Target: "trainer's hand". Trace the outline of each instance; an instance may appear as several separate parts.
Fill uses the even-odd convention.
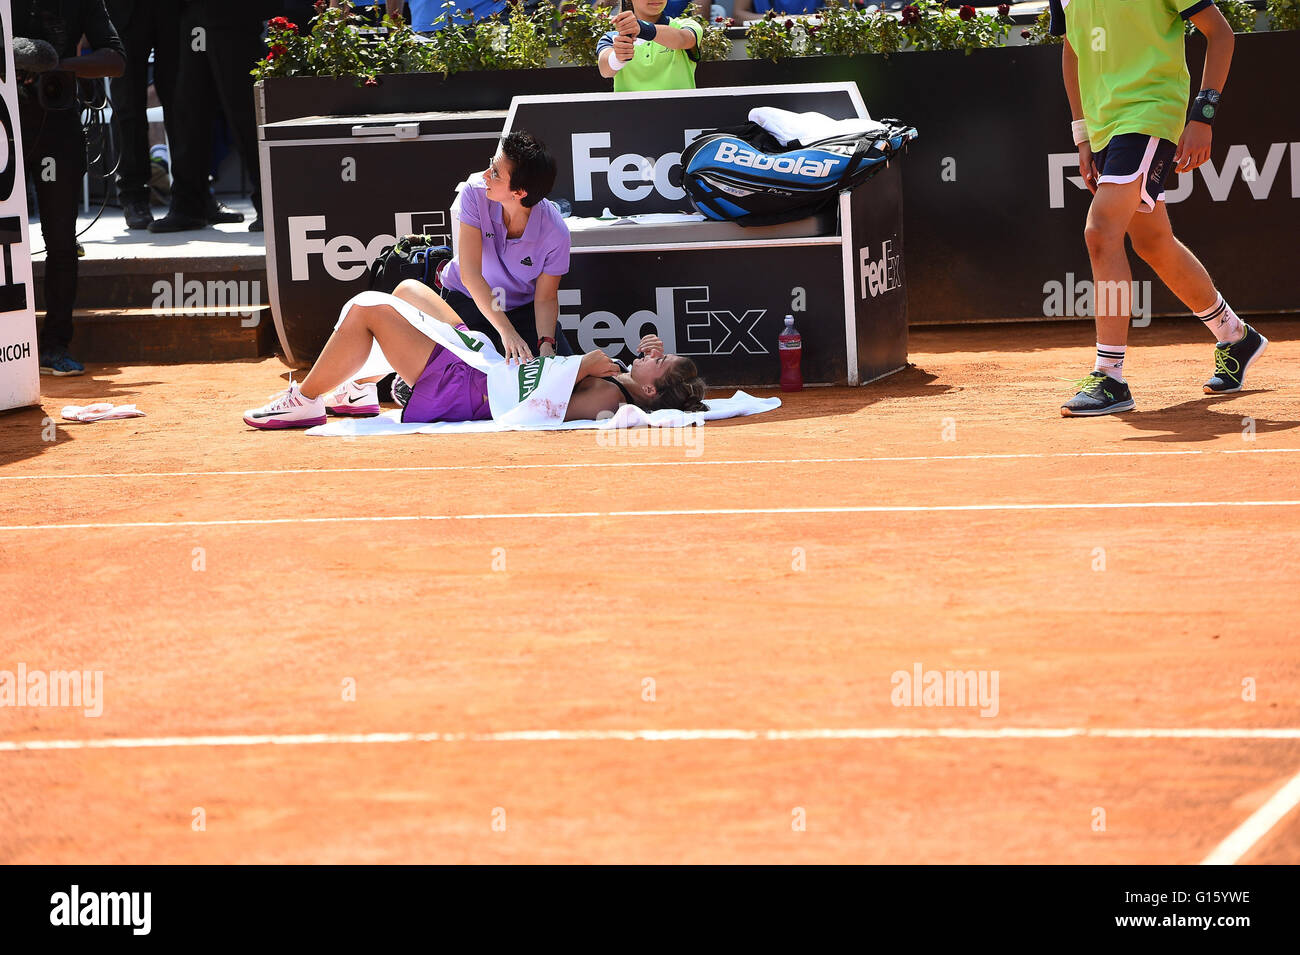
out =
[[[619,33],[614,40],[614,50],[613,55],[617,57],[620,61],[627,62],[631,60],[635,54],[635,47],[634,38]]]
[[[1209,124],[1199,122],[1188,122],[1178,144],[1174,157],[1176,172],[1187,172],[1195,169],[1207,161],[1210,155],[1212,138],[1212,130]]]
[[[582,374],[597,377],[605,377],[619,374],[623,370],[614,361],[601,350],[597,349],[587,353],[583,356],[580,368]]]
[[[1099,174],[1094,161],[1091,146],[1087,141],[1079,145],[1079,170],[1085,184],[1094,195],[1097,191],[1098,179]]]
[[[524,363],[532,360],[533,356],[531,350],[520,335],[513,329],[503,337],[503,346],[506,358],[508,362],[518,361]]]
[[[638,346],[638,352],[650,357],[661,357],[665,352],[662,340],[657,335],[646,335],[641,340]]]
[[[635,14],[631,12],[620,12],[612,17],[612,22],[615,29],[620,35],[636,38],[640,30]]]

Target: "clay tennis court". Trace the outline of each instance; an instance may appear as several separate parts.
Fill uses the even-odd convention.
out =
[[[1134,332],[1127,370],[1140,410],[1104,420],[1061,420],[1055,408],[1094,357],[1086,324],[913,329],[909,369],[865,388],[808,389],[766,415],[708,424],[689,445],[608,446],[589,431],[336,440],[248,430],[239,415],[282,386],[280,362],[90,368],[84,379],[44,379],[44,407],[0,415],[0,667],[103,670],[103,716],[53,707],[0,709],[0,861],[15,863],[589,862],[1136,863],[1300,863],[1297,774],[1300,769],[1300,598],[1294,554],[1300,541],[1300,412],[1295,385],[1300,319],[1259,318],[1272,346],[1239,396],[1203,396],[1212,347],[1198,322],[1163,320]],[[997,715],[969,706],[893,706],[891,674],[916,667],[998,673]],[[58,427],[55,442],[42,440],[42,417],[90,400],[138,403],[148,418]]]

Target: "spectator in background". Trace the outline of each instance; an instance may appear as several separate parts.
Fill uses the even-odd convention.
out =
[[[769,11],[785,16],[815,13],[824,6],[824,0],[735,0],[732,16],[739,24],[763,18]]]
[[[601,76],[614,79],[615,92],[696,88],[695,73],[699,57],[699,42],[704,28],[696,19],[680,17],[670,21],[666,14],[666,0],[633,0],[633,12],[619,12],[612,18],[614,29],[606,33],[598,43],[597,52]]]
[[[475,20],[485,19],[505,9],[507,5],[507,0],[409,0],[410,26],[417,32],[432,32],[442,28],[448,21],[437,22],[439,17],[445,16],[459,23],[468,22],[468,14],[472,12]]]
[[[210,191],[209,178],[213,144],[210,104],[220,104],[252,184],[255,219],[249,231],[262,231],[260,177],[251,68],[266,52],[262,38],[264,19],[282,5],[274,0],[173,0],[180,5],[180,57],[173,99],[180,108],[169,126],[172,182],[171,208],[166,216],[148,225],[150,232],[161,233],[201,229],[215,222],[240,222],[244,215],[221,206]]]
[[[179,52],[179,11],[175,0],[108,0],[108,12],[125,49],[126,69],[122,76],[111,79],[110,84],[114,112],[121,129],[122,142],[117,187],[126,225],[130,229],[146,229],[153,220],[149,197],[151,170],[147,109],[150,53],[154,55],[153,82],[164,113],[164,124],[170,124],[173,118],[173,97]]]

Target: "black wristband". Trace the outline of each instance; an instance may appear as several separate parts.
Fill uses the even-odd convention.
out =
[[[638,38],[643,40],[650,41],[654,40],[657,33],[656,25],[647,21],[642,20],[638,20]]]
[[[1196,121],[1211,125],[1216,116],[1220,99],[1219,91],[1211,89],[1204,89],[1199,92],[1193,102],[1188,121]]]

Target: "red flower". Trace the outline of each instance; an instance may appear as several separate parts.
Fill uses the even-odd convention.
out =
[[[270,50],[265,58],[267,62],[273,61],[276,57],[277,53],[273,50]]]
[[[1005,3],[1000,3],[997,7],[997,12],[1000,16],[1005,17],[1009,15],[1010,9],[1009,5]]]
[[[914,5],[909,4],[903,7],[901,19],[904,25],[914,25],[920,22],[921,16],[918,8]]]
[[[269,24],[272,28],[296,32],[298,28],[297,25],[293,23],[283,16],[271,19]]]
[[[962,5],[959,10],[959,16],[964,21],[969,21],[976,16],[976,12],[973,6],[969,5]]]
[[[316,14],[322,14],[328,7],[328,0],[316,0],[314,7]]]
[[[788,30],[792,29],[794,25],[794,21],[791,19],[786,19],[784,23],[784,27]]]
[[[773,20],[775,17],[775,10],[770,9],[764,14],[764,19],[769,20]]]
[[[376,87],[380,85],[378,79],[374,77],[370,77],[364,81],[363,86],[368,87]]]
[[[282,44],[275,44],[271,46],[270,51],[274,58],[286,55],[288,51],[287,47]]]
[[[1026,40],[1031,39],[1032,35],[1030,30],[1025,29],[1021,31],[1021,37]]]
[[[715,22],[720,23],[725,23],[727,18],[719,16],[715,18]]]
[[[737,25],[737,21],[733,18],[728,18],[726,22],[728,27],[733,27]]]

